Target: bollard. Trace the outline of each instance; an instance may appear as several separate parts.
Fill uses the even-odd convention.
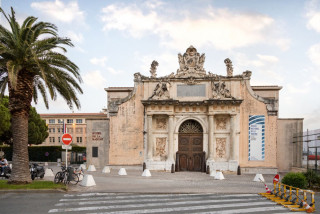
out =
[[[171,173],[175,173],[175,167],[173,163],[171,166]]]
[[[206,171],[206,174],[210,174],[210,168],[208,164]]]
[[[241,169],[239,164],[237,170],[237,175],[241,175]]]
[[[146,163],[144,161],[143,166],[143,172],[146,168]]]

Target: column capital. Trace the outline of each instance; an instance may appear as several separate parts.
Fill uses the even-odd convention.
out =
[[[152,117],[154,115],[152,114],[147,114],[147,117]]]

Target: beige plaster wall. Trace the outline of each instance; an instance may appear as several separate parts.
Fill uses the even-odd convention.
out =
[[[277,146],[276,142],[277,134],[277,116],[268,116],[266,106],[267,105],[253,97],[249,92],[247,88],[246,84],[241,84],[240,86],[241,94],[241,98],[244,100],[240,107],[240,158],[239,156],[240,162],[240,167],[277,167],[277,159],[276,152]],[[249,125],[249,115],[265,115],[265,161],[248,161],[248,139],[249,135],[248,131]]]
[[[118,106],[120,107],[116,116],[110,116],[110,139],[109,160],[109,164],[114,165],[125,165],[142,164],[144,155],[143,152],[143,130],[144,112],[144,108],[141,102],[143,95],[143,84],[137,84],[136,92],[134,96],[126,102],[125,102]]]
[[[303,133],[303,119],[299,118],[294,118],[292,119],[278,119],[277,122],[278,126],[277,141],[277,156],[278,162],[277,166],[279,171],[290,171],[292,167],[301,167],[302,159],[302,142],[298,142],[293,144],[293,138],[296,133]]]

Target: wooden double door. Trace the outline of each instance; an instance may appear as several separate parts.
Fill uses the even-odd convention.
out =
[[[195,133],[191,134],[179,134],[178,151],[176,155],[176,171],[200,171],[204,172],[205,170],[205,152],[203,152],[203,134],[201,133]]]

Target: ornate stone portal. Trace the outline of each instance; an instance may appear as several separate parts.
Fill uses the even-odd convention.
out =
[[[211,169],[235,171],[240,164],[242,169],[258,167],[274,168],[278,165],[275,153],[277,149],[278,98],[281,87],[276,86],[250,87],[251,70],[235,76],[232,63],[228,58],[224,60],[226,67],[225,75],[218,75],[204,70],[205,54],[201,54],[191,45],[184,54],[178,54],[179,66],[176,72],[172,72],[162,77],[158,77],[156,72],[158,64],[155,60],[151,63],[150,76],[145,76],[139,73],[134,74],[134,81],[135,85],[131,90],[112,88],[108,90],[108,113],[110,117],[110,164],[141,164],[145,162],[149,170],[171,170],[173,165],[182,170],[193,170],[198,171],[206,168],[203,163]],[[263,118],[264,123],[249,124],[249,118],[256,118]],[[252,156],[261,158],[255,162],[248,158]],[[123,94],[112,94],[113,91],[123,90]],[[189,120],[195,122],[189,124]],[[192,124],[197,124],[195,128]]]

